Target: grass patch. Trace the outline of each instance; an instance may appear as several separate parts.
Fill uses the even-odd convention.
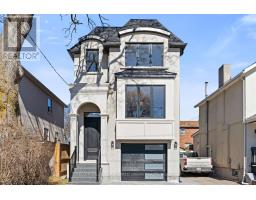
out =
[[[64,178],[58,177],[50,176],[48,180],[48,184],[51,185],[64,185],[68,183],[68,180],[66,179],[62,179]]]

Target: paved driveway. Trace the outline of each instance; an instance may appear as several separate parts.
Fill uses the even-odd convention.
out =
[[[180,184],[185,185],[238,185],[239,183],[231,181],[215,178],[214,177],[202,176],[195,174],[196,175],[190,174],[192,175],[187,175],[180,178],[181,182]]]

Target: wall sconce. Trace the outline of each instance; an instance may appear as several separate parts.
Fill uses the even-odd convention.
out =
[[[174,145],[174,150],[177,150],[177,142],[175,140]]]
[[[111,147],[113,150],[114,146],[114,141],[111,141]]]

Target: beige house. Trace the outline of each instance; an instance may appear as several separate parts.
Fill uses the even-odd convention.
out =
[[[53,142],[57,140],[63,143],[67,143],[67,139],[64,135],[64,108],[67,106],[60,99],[45,86],[28,71],[23,67],[24,74],[19,85],[19,94],[20,118],[21,122],[27,130],[33,133],[38,134],[42,139]]]
[[[230,69],[230,65],[223,65],[219,70],[219,88],[200,102],[194,107],[199,107],[199,132],[196,136],[199,141],[199,156],[211,156],[213,159],[213,163],[215,168],[215,172],[218,176],[229,179],[243,181],[248,173],[255,172],[253,166],[256,162],[256,153],[255,149],[256,145],[256,121],[255,117],[256,111],[256,103],[255,99],[256,85],[256,64],[253,64],[231,79]]]
[[[80,183],[110,182],[115,183],[122,181],[171,181],[178,182],[179,178],[179,86],[180,59],[186,44],[156,20],[132,19],[121,27],[97,27],[88,34],[81,38],[78,43],[71,48],[69,52],[74,62],[74,84],[70,87],[71,97],[71,125],[71,144],[70,181],[75,184]]]

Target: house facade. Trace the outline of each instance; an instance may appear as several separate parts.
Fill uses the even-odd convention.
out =
[[[156,20],[131,19],[123,27],[97,27],[84,37],[80,38],[78,43],[68,50],[74,62],[74,84],[70,86],[71,98],[70,110],[71,124],[71,147],[70,181],[74,183],[109,182],[132,181],[179,181],[179,85],[180,59],[186,44]],[[85,174],[78,173],[83,171]]]
[[[233,180],[244,181],[247,175],[256,171],[254,167],[256,162],[256,120],[255,116],[256,112],[256,102],[254,98],[256,89],[256,64],[253,64],[231,79],[230,65],[223,65],[219,70],[219,87],[215,92],[208,96],[194,107],[199,107],[199,133],[195,136],[199,142],[199,156],[212,156],[215,173],[220,177]]]
[[[199,129],[199,125],[198,121],[180,121],[180,148],[183,150],[193,150],[194,148],[193,134],[195,134]]]
[[[19,84],[19,98],[20,116],[20,120],[23,126],[30,132],[38,135],[43,140],[54,142],[54,141],[58,141],[62,143],[66,143],[67,139],[64,135],[64,108],[67,106],[62,101],[45,86],[28,71],[22,67],[24,74]]]

